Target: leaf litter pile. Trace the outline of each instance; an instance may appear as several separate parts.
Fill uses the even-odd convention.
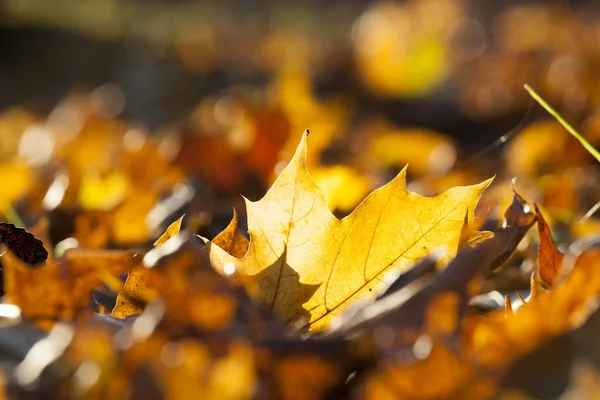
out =
[[[359,203],[365,191],[360,166],[319,167],[309,149],[314,138],[320,152],[328,143],[317,131],[283,139],[266,134],[263,124],[274,117],[254,114],[257,145],[233,154],[216,138],[184,139],[169,134],[151,136],[90,113],[75,135],[51,118],[36,125],[31,116],[20,109],[3,114],[0,123],[6,139],[25,129],[19,140],[6,141],[0,166],[6,190],[0,194],[0,210],[6,222],[0,223],[1,262],[4,298],[0,308],[0,355],[3,398],[170,399],[374,399],[593,398],[600,393],[599,354],[596,347],[600,326],[600,241],[593,209],[586,214],[585,199],[598,182],[592,159],[552,120],[532,123],[515,138],[505,153],[506,169],[486,176],[486,163],[427,174],[428,163],[416,159],[414,176],[407,166]],[[264,182],[273,182],[265,196],[227,212],[231,222],[219,233],[208,230],[207,212],[197,212],[208,199],[193,181],[197,174],[226,194],[242,184],[221,171],[223,160],[232,164],[231,175],[240,156]],[[448,145],[447,139],[433,132],[398,132],[376,135],[365,151],[382,156],[391,169],[407,161],[405,153],[394,154],[394,143],[429,143]],[[292,143],[298,147],[280,168],[274,155]],[[539,148],[555,140],[578,157]],[[51,153],[28,152],[25,143],[52,145]],[[192,149],[209,148],[193,163]],[[432,196],[425,197],[409,189],[413,185]],[[276,167],[276,180],[267,176]]]

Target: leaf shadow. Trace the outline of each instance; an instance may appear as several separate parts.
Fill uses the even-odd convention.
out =
[[[298,328],[303,326],[307,326],[310,320],[311,310],[307,309],[302,306],[313,296],[321,284],[305,284],[300,282],[300,276],[287,262],[287,246],[283,252],[272,264],[252,277],[258,282],[261,282],[260,290],[263,291],[275,290],[271,300],[264,303],[273,312],[279,315],[283,320],[285,325]]]

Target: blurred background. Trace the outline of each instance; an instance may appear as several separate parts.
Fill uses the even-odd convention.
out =
[[[516,175],[529,196],[551,210],[555,219],[570,224],[600,200],[592,158],[532,101],[522,87],[529,82],[594,144],[600,144],[600,67],[600,4],[594,1],[530,1],[516,0],[296,1],[234,0],[216,2],[183,0],[0,0],[0,172],[11,189],[0,196],[4,216],[29,224],[47,213],[54,244],[72,236],[87,247],[126,246],[145,242],[176,213],[187,212],[189,227],[210,237],[229,221],[232,206],[244,213],[240,194],[254,200],[260,197],[289,160],[304,129],[311,129],[308,169],[325,192],[330,206],[340,217],[348,213],[371,190],[384,184],[408,162],[410,188],[430,196],[455,185],[472,184],[495,174],[506,202],[510,200],[509,180]],[[491,189],[485,214],[504,207]]]

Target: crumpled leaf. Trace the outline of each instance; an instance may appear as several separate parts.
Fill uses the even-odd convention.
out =
[[[246,201],[251,241],[247,254],[241,259],[232,256],[218,246],[211,244],[211,260],[217,269],[223,272],[226,265],[234,265],[237,270],[256,277],[263,303],[289,323],[300,323],[314,330],[324,328],[334,315],[339,315],[353,300],[369,297],[389,270],[407,270],[414,262],[440,246],[445,246],[447,250],[442,259],[448,262],[456,253],[465,219],[472,223],[474,209],[481,193],[489,184],[489,180],[474,186],[456,187],[434,198],[426,198],[406,190],[406,168],[387,185],[375,191],[346,218],[338,221],[327,207],[322,193],[313,182],[305,167],[306,151],[306,137],[304,135],[292,160],[263,199],[257,202]],[[308,289],[319,285],[307,302],[306,296]],[[298,277],[290,272],[295,271]]]

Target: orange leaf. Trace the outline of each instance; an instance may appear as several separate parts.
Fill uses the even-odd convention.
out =
[[[215,237],[212,241],[213,243],[221,248],[234,257],[241,258],[245,255],[248,249],[249,243],[248,239],[244,235],[240,233],[237,226],[238,224],[238,216],[235,208],[233,211],[233,218],[226,228]]]
[[[20,260],[11,252],[7,251],[2,257],[2,261],[6,294],[9,302],[18,306],[21,310],[24,316],[33,321],[37,326],[47,329],[51,328],[58,319],[73,319],[75,312],[75,306],[71,290],[70,282],[65,279],[65,275],[60,263],[40,264],[34,266],[28,265]]]

